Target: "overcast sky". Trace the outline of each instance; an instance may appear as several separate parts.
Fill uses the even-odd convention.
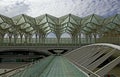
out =
[[[21,14],[25,14],[29,15],[33,17],[36,17],[41,15],[47,13],[54,16],[58,17],[71,13],[80,17],[84,17],[86,16],[94,13],[104,17],[112,16],[118,13],[119,15],[120,13],[120,0],[0,0],[0,14],[2,14],[6,16],[11,17]],[[62,37],[69,37],[66,34]],[[53,37],[53,34],[52,34],[48,37]]]
[[[65,15],[69,13],[71,13],[81,17],[87,16],[87,15],[95,13],[96,14],[107,17],[108,16],[115,15],[113,14],[120,13],[120,0],[0,0],[0,14],[1,14],[11,17],[15,16],[19,14],[22,14],[23,13],[31,16],[34,17],[47,13],[52,15],[58,17]]]

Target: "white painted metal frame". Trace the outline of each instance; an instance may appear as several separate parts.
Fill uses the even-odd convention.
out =
[[[85,67],[86,69],[92,71],[94,70],[93,74],[94,73],[100,76],[101,77],[102,77],[106,74],[117,65],[120,63],[120,51],[119,53],[120,49],[120,46],[112,44],[104,43],[99,43],[95,44],[87,45],[72,51],[71,52],[64,55],[66,57],[71,61],[80,66],[81,66],[80,68],[84,70]],[[95,70],[97,67],[105,61],[112,56],[116,56],[113,54],[119,54],[114,58],[116,59],[114,59],[101,68],[96,71]]]

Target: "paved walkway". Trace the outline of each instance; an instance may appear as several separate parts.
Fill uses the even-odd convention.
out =
[[[27,67],[25,70],[15,74],[12,76],[10,77],[89,77],[89,76],[73,64],[65,58],[61,56],[51,56],[41,61],[39,61],[31,66]]]

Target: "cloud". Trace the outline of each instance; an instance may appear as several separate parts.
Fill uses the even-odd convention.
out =
[[[24,14],[22,13],[27,14],[29,10],[29,5],[24,2],[24,0],[18,0],[20,1],[16,0],[2,0],[0,3],[0,14],[1,14],[11,17],[21,14]]]
[[[58,17],[65,15],[69,13],[71,13],[77,15],[81,17],[85,17],[86,16],[94,13],[99,15],[107,17],[113,15],[117,13],[120,13],[120,0],[41,0],[43,1],[39,0],[35,0],[37,1],[32,0],[28,0],[28,1],[30,4],[30,10],[28,14],[32,16],[39,16],[39,15],[47,13]]]
[[[13,16],[23,13],[27,14],[34,17],[47,13],[52,15],[55,16],[59,17],[67,14],[70,13],[77,15],[81,17],[85,17],[86,16],[94,13],[99,15],[107,17],[113,15],[117,13],[120,13],[120,0],[0,0],[0,13],[8,16]]]
[[[34,1],[32,0],[28,0],[30,4],[31,12],[30,10],[28,14],[33,16],[37,16],[47,13],[58,17],[66,14],[71,13],[71,12],[73,9],[75,5],[73,4],[72,0],[41,0],[43,1],[39,0]]]
[[[107,17],[110,16],[111,16],[115,14],[120,12],[120,7],[119,9],[120,5],[120,0],[84,0],[83,2],[79,2],[76,6],[74,10],[73,9],[74,14],[75,14],[82,17],[95,13],[96,14]]]

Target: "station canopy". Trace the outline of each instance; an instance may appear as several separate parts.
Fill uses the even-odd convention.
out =
[[[106,18],[104,18],[98,15],[94,14],[84,17],[74,16],[76,15],[70,14],[60,17],[59,18],[48,14],[45,14],[34,18],[30,16],[24,14],[20,14],[22,15],[19,15],[12,17],[11,18],[3,15],[0,15],[0,34],[1,36],[6,34],[25,35],[23,34],[30,35],[36,34],[38,35],[42,35],[46,36],[47,34],[51,33],[51,32],[55,34],[57,38],[60,38],[63,33],[68,33],[73,36],[73,35],[77,35],[81,33],[87,34],[96,33],[108,33],[112,31],[116,33],[120,33],[120,14],[117,14],[113,16]]]

